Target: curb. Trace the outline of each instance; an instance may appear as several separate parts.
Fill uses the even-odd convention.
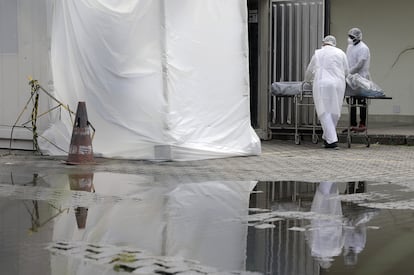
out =
[[[403,145],[414,146],[414,135],[387,135],[369,134],[366,136],[362,133],[358,134],[351,134],[351,143],[358,144],[367,144],[367,137],[369,138],[370,144],[393,145]],[[295,137],[294,133],[275,133],[272,135],[272,139],[277,140],[292,140],[292,143],[295,143]],[[312,142],[312,135],[308,133],[300,135],[301,141]],[[338,133],[338,139],[340,143],[347,143],[347,134]],[[322,139],[321,136],[318,132],[319,143]]]

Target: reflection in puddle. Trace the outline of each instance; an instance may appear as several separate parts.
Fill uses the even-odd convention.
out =
[[[412,266],[411,262],[405,261],[406,255],[398,259],[393,259],[387,254],[386,258],[372,265],[367,265],[367,262],[372,262],[378,252],[377,248],[389,243],[393,243],[396,236],[400,233],[407,234],[404,229],[393,224],[395,220],[404,220],[408,224],[413,225],[413,217],[411,213],[391,212],[367,206],[388,204],[392,200],[394,205],[403,206],[406,199],[412,195],[398,188],[384,189],[385,185],[370,185],[365,182],[336,183],[330,182],[313,183],[293,182],[269,182],[258,184],[255,190],[262,190],[256,195],[251,197],[250,207],[251,214],[243,220],[249,224],[248,246],[247,257],[248,269],[270,274],[320,274],[326,270],[333,274],[378,274],[385,270],[410,270]],[[368,272],[374,266],[378,267],[374,273]],[[396,266],[395,261],[402,261],[402,266]],[[389,265],[377,265],[382,262],[389,262]],[[414,249],[409,249],[412,254]]]
[[[93,173],[87,173],[83,174],[73,174],[69,175],[69,181],[70,189],[73,190],[79,191],[90,192],[95,193],[95,191],[93,183]],[[77,222],[78,229],[84,229],[86,225],[86,221],[88,212],[88,207],[79,206],[75,208],[76,223]]]
[[[170,183],[160,184],[139,176],[107,173],[97,173],[93,174],[51,175],[43,178],[44,185],[36,189],[31,186],[3,184],[3,188],[11,197],[0,196],[5,200],[11,200],[15,202],[24,202],[32,197],[38,199],[40,203],[47,204],[51,201],[55,202],[60,201],[70,209],[63,215],[56,216],[52,208],[47,209],[49,216],[54,216],[53,222],[48,229],[49,234],[47,243],[55,244],[63,242],[79,245],[88,244],[118,248],[127,246],[147,253],[153,257],[163,257],[162,262],[171,257],[177,257],[200,264],[188,267],[192,270],[233,271],[237,274],[245,274],[245,258],[247,226],[240,221],[240,217],[248,215],[248,208],[250,192],[255,186],[256,182],[222,182],[216,181],[191,184]],[[54,274],[97,274],[96,265],[85,265],[80,263],[79,250],[66,250],[65,258],[54,250],[49,261]],[[108,266],[100,266],[101,269],[107,270]],[[16,244],[15,249],[21,248]],[[83,209],[84,216],[79,209]],[[109,249],[106,253],[112,253]]]
[[[122,247],[116,246],[95,244],[58,242],[51,244],[48,248],[52,253],[74,257],[91,263],[111,266],[116,271],[120,271],[131,272],[135,274],[219,274],[216,268],[204,266],[197,261],[187,260],[181,257],[155,256],[141,250],[134,249],[130,247]],[[230,274],[255,274],[252,272],[240,272],[234,271]]]
[[[39,202],[40,201],[34,200],[22,202],[26,210],[30,216],[31,221],[31,225],[29,229],[28,228],[29,233],[34,233],[38,232],[41,228],[46,226],[49,223],[53,221],[56,217],[65,212],[67,212],[68,208],[62,208],[51,203],[48,203],[48,206],[52,209],[54,209],[54,214],[48,217],[40,217]],[[37,174],[34,174],[32,182],[28,183],[28,185],[32,185],[34,187],[38,186],[42,179],[39,179]]]
[[[131,200],[137,202],[140,200],[139,196],[132,196],[125,192],[124,193],[114,192],[94,192],[94,189],[89,192],[89,191],[81,189],[77,190],[76,188],[83,188],[82,183],[78,183],[78,186],[68,184],[69,179],[74,176],[78,177],[82,177],[85,175],[82,174],[78,175],[70,175],[68,180],[68,175],[63,175],[44,177],[41,180],[37,179],[30,182],[21,183],[17,184],[13,181],[9,184],[0,183],[0,198],[2,197],[19,200],[28,200],[45,201],[60,205],[63,207],[72,207],[81,206],[86,207],[97,204],[114,204],[120,201]],[[110,183],[105,179],[103,183],[115,185],[114,189],[116,189],[116,184]],[[130,185],[124,184],[124,188]],[[93,179],[82,179],[87,181]],[[39,185],[39,181],[43,182]],[[108,177],[113,180],[113,177]]]
[[[351,213],[355,211],[346,212],[342,209],[342,205],[339,196],[339,189],[337,183],[327,182],[321,182],[317,188],[311,206],[311,212],[333,216],[329,219],[312,219],[309,230],[307,232],[307,238],[311,251],[312,256],[318,261],[321,267],[326,269],[331,266],[334,257],[338,256],[343,252],[347,265],[356,265],[357,255],[362,251],[365,246],[366,240],[366,223],[371,220],[377,211],[369,208],[361,210],[360,213]],[[361,187],[360,193],[365,189],[365,183],[357,183]],[[352,188],[348,186],[347,191]],[[354,182],[349,184],[355,185]]]
[[[405,236],[412,235],[413,221],[412,211],[406,210],[380,210],[391,201],[400,207],[410,200],[411,194],[398,187],[364,182],[334,183],[217,181],[190,183],[158,183],[145,176],[107,173],[74,173],[67,175],[30,176],[23,179],[12,178],[8,181],[3,179],[0,185],[0,202],[2,206],[0,236],[3,245],[0,249],[0,261],[6,274],[19,274],[23,270],[33,270],[37,274],[117,274],[122,271],[144,274],[214,274],[218,272],[236,274],[320,274],[327,270],[334,274],[355,274],[376,266],[377,275],[381,269],[373,260],[382,247],[391,247],[395,240],[403,238],[406,255],[413,255],[414,242]],[[387,272],[396,267],[394,258],[386,268]],[[411,260],[398,268],[412,267]],[[403,261],[407,257],[399,255],[397,260]],[[19,260],[12,255],[20,255]],[[399,225],[396,221],[405,221]]]

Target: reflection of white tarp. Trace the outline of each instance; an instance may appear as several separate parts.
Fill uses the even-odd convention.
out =
[[[85,101],[89,120],[96,129],[93,145],[94,152],[105,157],[140,159],[162,159],[185,160],[260,154],[260,141],[250,125],[247,28],[247,1],[233,0],[125,0],[121,1],[99,0],[79,1],[56,1],[52,33],[52,44],[51,59],[56,97],[76,111],[77,101]],[[52,143],[67,151],[69,147],[72,125],[67,113],[62,113],[62,120],[53,123],[43,135],[49,140],[39,139],[41,148],[46,154],[63,155]]]
[[[239,217],[248,216],[249,196],[256,183],[252,182],[207,182],[196,184],[182,184],[168,194],[167,209],[166,254],[197,260],[208,266],[214,266],[221,270],[245,270],[245,266],[247,238],[247,225],[240,222]]]
[[[97,203],[90,207],[87,216],[85,229],[78,229],[74,215],[73,210],[56,218],[54,226],[53,241],[69,241],[86,243],[107,244],[119,246],[127,246],[143,250],[154,256],[162,256],[181,257],[198,261],[203,265],[209,266],[222,270],[244,270],[247,246],[247,225],[241,221],[240,217],[248,214],[250,192],[255,186],[257,182],[211,182],[180,184],[162,184],[152,182],[140,176],[103,173],[95,173],[93,182],[97,194],[108,197],[115,196],[120,196],[125,199],[114,204]],[[63,263],[57,258],[52,259],[53,274],[92,274],[80,271],[91,267],[86,265],[76,266],[69,258],[67,263]],[[55,185],[57,181],[51,178]]]

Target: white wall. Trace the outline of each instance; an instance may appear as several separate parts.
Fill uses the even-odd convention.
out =
[[[401,52],[408,48],[414,48],[414,19],[413,15],[414,5],[414,1],[410,0],[331,0],[331,33],[337,37],[338,46],[345,51],[347,43],[347,33],[350,28],[355,27],[359,27],[363,33],[363,40],[369,45],[371,52],[371,74],[374,82],[384,89],[387,95],[394,98],[391,100],[374,100],[370,108],[370,114],[385,115],[398,115],[398,117],[391,116],[395,119],[399,120],[410,118],[405,116],[414,116],[414,50],[411,50],[401,55],[397,63],[393,66]]]
[[[35,79],[39,80],[40,84],[48,89],[48,84],[51,78],[50,65],[49,67],[50,30],[48,26],[51,14],[51,0],[0,0],[0,13],[8,16],[6,24],[0,20],[0,34],[3,38],[5,34],[10,39],[14,39],[11,35],[10,28],[14,28],[17,21],[17,33],[14,34],[17,41],[17,47],[7,46],[7,50],[4,43],[0,45],[4,47],[0,51],[0,138],[9,138],[12,124],[13,125],[30,97],[30,87],[28,84],[28,77],[31,76]],[[30,130],[20,129],[16,129],[13,137],[24,137],[31,138],[32,134]],[[48,97],[41,93],[40,97],[41,111],[47,110],[47,105]],[[30,103],[27,111],[22,116],[19,125],[29,120],[32,107]],[[39,120],[38,127],[42,127],[41,123],[46,124],[46,121]],[[26,126],[31,127],[31,122]]]

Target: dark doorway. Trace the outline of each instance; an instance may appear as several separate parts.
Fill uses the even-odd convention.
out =
[[[249,66],[250,88],[250,103],[251,123],[253,128],[257,128],[258,124],[258,0],[248,0],[248,30],[249,52]]]

